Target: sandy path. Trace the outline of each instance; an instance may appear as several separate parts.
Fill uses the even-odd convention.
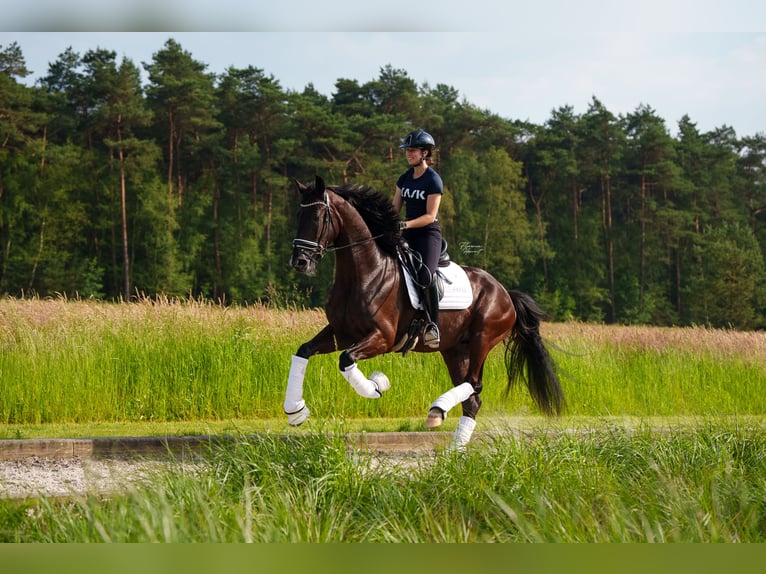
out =
[[[171,464],[177,465],[186,463],[152,460],[69,458],[58,459],[30,457],[25,459],[6,461],[0,461],[0,498],[23,498],[43,495],[51,497],[107,493],[126,489],[139,484]]]

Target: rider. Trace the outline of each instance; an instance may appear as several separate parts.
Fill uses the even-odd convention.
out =
[[[423,303],[429,319],[423,338],[425,346],[436,350],[441,342],[438,326],[438,291],[435,276],[442,245],[442,234],[438,219],[438,212],[443,192],[443,183],[439,174],[431,167],[435,141],[429,133],[419,129],[409,133],[402,141],[400,148],[404,150],[409,169],[398,178],[393,203],[395,211],[399,213],[403,204],[406,204],[405,219],[402,223],[403,235],[410,247],[420,254],[430,273],[430,281],[425,290]]]

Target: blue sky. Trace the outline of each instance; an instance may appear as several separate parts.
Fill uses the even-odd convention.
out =
[[[113,50],[137,63],[148,62],[170,36],[213,72],[252,65],[275,77],[285,89],[300,90],[309,84],[330,97],[339,78],[355,79],[362,83],[375,79],[386,64],[405,71],[419,85],[446,84],[456,89],[470,103],[508,118],[544,123],[554,109],[568,105],[583,114],[594,96],[615,114],[628,114],[642,104],[652,107],[675,135],[678,121],[686,113],[702,132],[726,125],[742,136],[766,133],[766,4],[760,0],[672,0],[623,3],[603,0],[517,2],[444,0],[425,4],[398,0],[363,6],[343,0],[252,2],[244,7],[232,0],[193,4],[194,9],[179,0],[110,3],[103,0],[29,0],[23,5],[5,7],[0,36],[2,47],[17,41],[36,79],[69,45],[81,53],[97,47]]]

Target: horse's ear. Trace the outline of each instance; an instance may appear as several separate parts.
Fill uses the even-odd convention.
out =
[[[315,189],[317,193],[324,193],[325,189],[325,183],[323,179],[319,175],[315,176]]]
[[[302,193],[306,191],[307,187],[303,184],[296,178],[293,178],[293,181],[297,189],[300,193]]]

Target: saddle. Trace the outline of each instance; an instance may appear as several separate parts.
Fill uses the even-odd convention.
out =
[[[409,274],[421,292],[429,286],[432,280],[430,271],[422,261],[420,253],[410,248],[406,241],[402,241],[399,245],[398,252],[398,256],[401,264],[405,272]],[[448,246],[447,241],[442,238],[440,256],[438,262],[438,268],[449,267],[451,260],[447,250]],[[444,280],[450,281],[445,276],[437,271],[433,279],[437,282],[438,291],[440,301],[444,295]]]
[[[442,247],[437,270],[433,279],[436,282],[441,309],[465,309],[472,303],[472,292],[470,284],[464,270],[458,265],[452,262],[447,252],[447,242],[442,239]],[[412,249],[404,241],[399,244],[398,255],[411,303],[416,310],[422,309],[422,299],[424,290],[428,288],[432,280],[430,271],[422,261],[420,254]],[[394,352],[401,352],[403,356],[414,347],[427,318],[423,312],[416,312],[405,336],[394,348]]]

